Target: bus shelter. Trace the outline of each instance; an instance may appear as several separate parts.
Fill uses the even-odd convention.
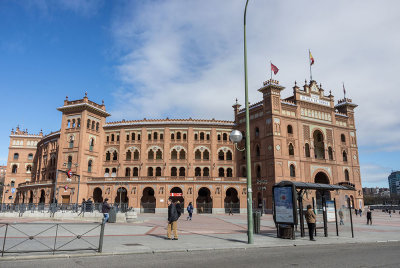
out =
[[[326,200],[326,193],[330,191],[339,191],[341,190],[352,191],[356,190],[353,187],[345,185],[337,185],[288,181],[283,181],[273,185],[273,198],[274,204],[273,209],[274,217],[274,221],[277,227],[278,238],[282,236],[280,230],[284,226],[283,228],[289,229],[290,238],[295,239],[294,226],[298,226],[297,211],[297,207],[299,211],[299,216],[301,237],[305,237],[303,209],[303,196],[307,190],[311,190],[318,191],[322,199],[323,214],[324,234],[326,238],[328,234],[327,228],[328,216],[336,221],[336,234],[338,235],[338,226],[337,217],[336,200]],[[352,237],[354,237],[351,213],[350,199],[347,200],[350,216]],[[313,210],[315,205],[313,201]]]

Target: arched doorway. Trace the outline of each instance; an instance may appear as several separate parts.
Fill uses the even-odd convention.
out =
[[[124,187],[119,187],[117,190],[116,196],[115,199],[115,205],[117,205],[121,210],[123,212],[127,211],[127,210],[129,199],[127,195],[128,192],[126,188]]]
[[[238,197],[238,193],[236,189],[234,188],[228,188],[226,192],[226,196],[224,201],[225,213],[230,213],[228,212],[236,213],[240,213],[240,200]]]
[[[150,187],[146,187],[143,191],[143,195],[141,199],[141,213],[155,213],[156,203],[155,194],[154,189]]]
[[[169,197],[172,201],[173,202],[179,202],[179,205],[181,209],[181,212],[183,215],[185,206],[184,201],[183,192],[181,188],[177,187],[173,187],[170,191],[170,197]]]
[[[325,200],[329,200],[331,199],[330,195],[330,191],[316,191],[316,202],[317,210],[322,210],[322,198],[323,194],[325,196]],[[318,172],[315,176],[315,180],[314,178],[315,183],[322,184],[330,184],[328,176],[323,172]]]
[[[205,187],[203,187],[199,189],[198,194],[198,198],[196,199],[196,203],[197,211],[199,214],[202,213],[206,213],[211,214],[213,205],[212,202],[211,193],[209,189]]]
[[[30,195],[28,203],[31,204],[33,203],[33,191],[32,190],[28,193],[31,193],[28,195]]]
[[[39,203],[45,203],[45,192],[42,188],[40,196]]]
[[[103,201],[102,192],[101,188],[97,187],[96,187],[93,192],[93,197],[94,203],[102,203]]]

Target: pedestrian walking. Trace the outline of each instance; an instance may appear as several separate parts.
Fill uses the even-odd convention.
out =
[[[355,214],[357,217],[358,213],[358,210],[356,208],[355,210]]]
[[[392,214],[392,211],[390,209],[389,211],[389,215],[391,218]]]
[[[167,235],[167,239],[172,240],[179,240],[178,239],[177,226],[177,222],[181,214],[180,211],[180,204],[178,207],[176,203],[173,203],[171,199],[168,199],[167,203],[168,205],[168,218]],[[172,239],[171,234],[172,231],[174,235],[174,238]],[[179,211],[178,209],[179,207]]]
[[[192,202],[190,202],[187,208],[188,214],[189,214],[187,218],[187,220],[191,220],[190,221],[192,220],[193,207]]]
[[[343,219],[344,217],[342,209],[339,210],[340,225],[344,225]]]
[[[232,208],[229,208],[229,214],[227,215],[233,215],[233,213]]]
[[[109,216],[109,212],[111,208],[111,207],[108,203],[108,198],[105,198],[104,202],[102,204],[103,221],[103,223],[104,225],[107,221],[108,223]]]
[[[317,241],[314,239],[314,235],[316,220],[316,216],[313,211],[311,205],[307,205],[307,211],[305,212],[305,216],[309,231],[310,242],[311,241]]]
[[[359,212],[360,217],[362,217],[362,209],[360,207]]]
[[[369,208],[366,215],[367,217],[367,226],[368,224],[372,225],[372,213],[370,209]]]

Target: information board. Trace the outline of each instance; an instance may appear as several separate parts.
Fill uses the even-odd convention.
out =
[[[334,201],[326,201],[327,215],[327,221],[330,222],[335,222],[336,220],[335,216],[335,212]]]
[[[295,224],[294,216],[293,195],[293,188],[290,186],[284,187],[274,187],[274,193],[275,215],[275,219],[276,223],[284,223],[291,224],[289,223]]]

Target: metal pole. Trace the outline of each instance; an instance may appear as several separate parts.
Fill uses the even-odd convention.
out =
[[[98,252],[101,253],[102,253],[103,243],[104,234],[105,222],[103,221],[101,225],[101,229],[100,233],[99,244]]]
[[[351,229],[352,234],[352,238],[354,238],[353,226],[352,215],[351,207],[350,202],[350,198],[346,199],[348,200],[348,204],[350,217]]]
[[[56,195],[56,191],[58,178],[59,171],[57,168],[56,172],[56,176],[54,186],[53,198],[53,202],[51,203],[55,204]]]
[[[324,229],[324,236],[327,237],[328,237],[327,222],[327,214],[325,193],[323,191],[322,198],[323,213]]]
[[[249,113],[248,90],[247,66],[247,56],[246,33],[246,15],[248,2],[249,0],[246,1],[244,16],[244,61],[245,83],[245,97],[246,119],[246,157],[247,179],[247,200],[248,234],[248,243],[253,244],[253,228],[252,207],[252,195],[251,172],[251,165],[250,142],[250,134]]]
[[[336,230],[337,236],[339,236],[338,228],[337,217],[337,213],[336,202],[336,198],[334,198],[334,202],[335,214]]]
[[[311,53],[309,49],[309,58],[310,72],[310,82],[312,81],[312,77],[311,62],[311,57],[310,59]]]
[[[76,212],[78,212],[79,197],[80,183],[80,175],[76,175],[74,176],[78,176],[78,183],[77,196],[76,201],[77,199],[76,204]]]

